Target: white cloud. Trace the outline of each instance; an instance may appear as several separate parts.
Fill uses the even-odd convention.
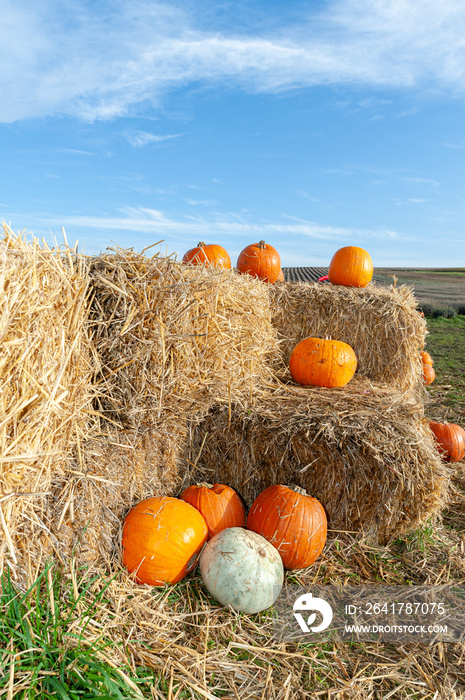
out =
[[[353,226],[333,226],[284,214],[275,220],[260,220],[243,210],[239,212],[209,212],[208,216],[171,215],[161,210],[146,208],[127,207],[109,215],[92,215],[70,214],[65,216],[29,215],[10,215],[13,229],[32,231],[36,237],[52,241],[55,236],[61,242],[63,227],[70,243],[79,242],[79,250],[88,254],[97,254],[108,247],[116,245],[141,251],[147,246],[161,241],[161,254],[180,256],[199,241],[215,242],[226,247],[234,264],[241,250],[250,242],[264,239],[280,251],[283,266],[327,266],[336,249],[345,245],[358,245],[370,251],[376,266],[403,265],[430,265],[433,260],[437,266],[451,266],[456,258],[456,252],[463,244],[463,235],[448,226],[443,226],[440,234],[430,233],[426,238],[423,229],[418,235],[385,228],[364,229]],[[418,260],[418,247],[421,243],[422,259]],[[442,257],[438,259],[438,249]]]
[[[328,169],[324,170],[324,174],[333,175],[331,174],[340,175],[344,177],[348,177],[352,176],[356,174],[354,170],[345,169],[341,168],[331,168],[333,169]]]
[[[181,136],[181,134],[171,134],[161,135],[143,131],[134,131],[136,132],[127,133],[126,136],[127,139],[130,144],[135,147],[141,147],[147,145],[151,143],[160,143],[169,140],[177,138]]]
[[[2,0],[2,39],[0,43],[0,90],[6,98],[0,102],[0,121],[7,122],[38,116],[66,114],[88,120],[111,119],[130,114],[148,104],[160,104],[168,90],[196,83],[261,92],[277,92],[314,85],[345,84],[369,87],[428,89],[463,96],[465,81],[465,4],[459,0],[330,0],[318,13],[300,15],[296,21],[294,12],[282,15],[280,26],[266,22],[253,24],[253,35],[232,17],[231,30],[203,24],[204,13],[192,2],[189,14],[187,5],[139,0],[129,3],[117,0],[112,4],[87,3],[83,0],[62,3],[57,0],[23,0],[19,7],[15,0]]]
[[[419,204],[428,202],[430,200],[423,198],[409,198],[405,199],[393,198],[391,200],[394,204],[396,206],[401,206],[411,204]]]
[[[415,184],[426,185],[434,188],[439,187],[440,183],[436,180],[431,178],[427,178],[415,176],[400,176],[399,179],[405,182]]]
[[[260,221],[248,216],[246,212],[212,213],[208,219],[199,215],[174,218],[159,210],[139,207],[126,207],[114,216],[98,216],[84,215],[55,217],[33,216],[34,220],[46,226],[70,229],[75,237],[77,231],[83,232],[85,241],[87,230],[94,231],[130,232],[131,235],[150,234],[156,235],[160,238],[187,240],[194,238],[201,240],[210,238],[213,231],[217,237],[238,239],[265,238],[278,241],[281,236],[296,236],[299,241],[303,237],[319,241],[386,239],[402,239],[401,234],[389,230],[371,229],[359,229],[352,227],[339,227],[326,225],[289,215],[283,214],[280,221]]]
[[[303,190],[296,190],[295,193],[297,195],[314,203],[318,202],[319,200],[315,197],[311,195],[307,192]]]
[[[97,155],[95,154],[97,153],[84,150],[71,148],[63,148],[59,149],[60,154],[61,153],[66,153],[80,155],[93,156]]]
[[[215,206],[219,203],[215,200],[199,200],[187,199],[185,200],[189,205],[194,206],[198,206],[200,205],[209,207],[214,206]]]
[[[446,142],[442,145],[445,147],[457,150],[465,150],[465,141],[459,141],[455,142]]]

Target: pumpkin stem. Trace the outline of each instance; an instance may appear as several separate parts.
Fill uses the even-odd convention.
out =
[[[256,245],[261,249],[265,249],[266,245],[265,241],[263,240],[262,240]]]
[[[289,488],[295,492],[301,495],[306,496],[308,495],[305,489],[297,485],[293,484],[288,486],[290,487]]]
[[[205,482],[200,482],[195,485],[199,488],[201,487],[210,488],[208,489],[212,488],[213,485],[209,483]]]
[[[199,242],[197,247],[201,248],[205,246],[206,244],[203,242]]]

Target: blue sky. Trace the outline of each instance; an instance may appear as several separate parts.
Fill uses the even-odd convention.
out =
[[[0,217],[17,231],[25,229],[40,237],[62,239],[62,226],[70,243],[95,254],[115,244],[140,250],[162,239],[161,251],[181,255],[200,240],[224,245],[234,264],[241,249],[263,238],[279,250],[283,266],[328,264],[334,251],[345,245],[359,245],[371,253],[375,266],[465,266],[465,3],[461,0],[294,0],[181,0],[167,3],[144,0],[87,2],[76,0],[0,0]]]

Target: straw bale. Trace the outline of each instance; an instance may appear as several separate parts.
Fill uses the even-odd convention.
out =
[[[107,416],[121,422],[126,428],[157,424],[169,416],[204,414],[214,402],[249,402],[257,386],[272,374],[267,358],[277,349],[276,333],[270,322],[270,309],[267,285],[249,276],[241,276],[229,270],[182,264],[156,255],[151,258],[128,250],[118,249],[91,260],[89,271],[93,292],[90,316],[93,327],[93,340],[102,368],[96,379],[102,393],[100,409]]]
[[[6,558],[14,570],[16,562],[17,530],[26,520],[41,526],[44,510],[45,496],[49,491],[52,475],[64,468],[72,445],[89,431],[92,394],[90,379],[94,371],[92,349],[86,330],[86,294],[88,281],[80,259],[69,249],[51,249],[34,238],[30,241],[3,225],[4,237],[0,244],[0,566],[2,571]]]
[[[28,551],[34,550],[36,559],[46,557],[53,553],[63,561],[73,554],[79,564],[86,563],[107,567],[112,559],[119,564],[118,542],[122,520],[131,507],[141,500],[156,495],[173,495],[178,492],[181,482],[179,454],[186,449],[187,431],[186,426],[179,424],[169,426],[165,424],[162,428],[139,430],[118,430],[114,428],[79,445],[64,474],[57,475],[52,481],[44,519],[47,527],[41,531],[40,537],[28,542]]]
[[[398,390],[413,394],[418,399],[424,399],[425,392],[421,376],[421,363],[418,351],[424,347],[427,330],[425,320],[417,311],[417,304],[411,288],[407,286],[385,288],[372,283],[365,288],[355,288],[317,283],[283,283],[270,287],[272,320],[281,341],[282,361],[287,368],[290,355],[296,344],[306,337],[328,337],[348,343],[355,351],[358,362],[357,373],[374,381],[386,384]]]
[[[275,483],[298,484],[321,501],[327,511],[330,528],[361,532],[370,540],[384,542],[403,532],[417,527],[442,509],[448,486],[448,470],[439,456],[420,403],[406,402],[401,394],[390,389],[377,387],[364,378],[356,376],[345,389],[304,388],[293,385],[281,385],[246,411],[234,405],[230,412],[227,407],[216,407],[191,434],[190,459],[197,454],[198,470],[187,477],[227,483],[237,489],[249,506],[261,490]]]

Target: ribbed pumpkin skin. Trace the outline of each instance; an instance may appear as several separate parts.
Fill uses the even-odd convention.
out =
[[[222,484],[215,484],[211,486],[203,484],[188,486],[179,497],[193,506],[201,513],[205,520],[209,533],[209,537],[212,537],[219,532],[224,529],[232,527],[244,527],[246,520],[246,512],[242,501],[238,494],[229,486]]]
[[[357,287],[364,287],[368,285],[372,278],[373,274],[373,265],[371,257],[368,252],[361,248],[354,246],[347,246],[338,250],[333,256],[328,269],[328,276],[331,283],[335,285],[339,285]]]
[[[239,255],[236,266],[239,273],[252,275],[270,283],[276,283],[281,269],[281,263],[279,255],[275,248],[261,240],[259,243],[247,246]]]
[[[185,263],[198,264],[204,264],[223,267],[227,269],[231,269],[231,262],[230,257],[226,250],[223,247],[216,244],[206,244],[202,242],[199,242],[198,246],[187,251],[183,257],[182,261]]]
[[[125,519],[122,537],[123,563],[131,573],[137,570],[136,581],[154,586],[176,583],[182,579],[195,567],[200,552],[208,537],[208,530],[204,518],[193,506],[177,498],[160,496],[147,499],[137,504],[128,514]]]
[[[250,614],[254,614],[270,607],[275,601],[282,587],[284,576],[283,562],[279,553],[268,541],[256,533],[237,527],[222,530],[207,543],[200,557],[199,567],[203,582],[213,597],[223,605],[231,605],[235,610]]]
[[[308,337],[299,342],[291,353],[289,364],[291,375],[295,382],[305,386],[319,386],[331,388],[344,387],[353,378],[357,365],[357,360],[354,350],[347,344],[341,341]]]
[[[310,566],[322,553],[326,541],[327,531],[327,518],[323,507],[317,499],[307,495],[303,495],[284,485],[274,485],[264,490],[255,500],[250,509],[247,519],[247,528],[261,535],[272,544],[280,552],[285,569],[304,568]]]
[[[431,366],[433,366],[434,362],[431,356],[428,352],[424,351],[421,351],[420,354],[423,364],[427,364]]]
[[[431,365],[423,363],[422,368],[422,372],[423,380],[426,385],[430,385],[435,379],[435,371],[433,367]]]
[[[443,457],[446,461],[455,462],[463,460],[465,456],[465,430],[456,424],[450,423],[442,423],[431,421],[429,425],[435,436],[440,451],[444,453]]]

